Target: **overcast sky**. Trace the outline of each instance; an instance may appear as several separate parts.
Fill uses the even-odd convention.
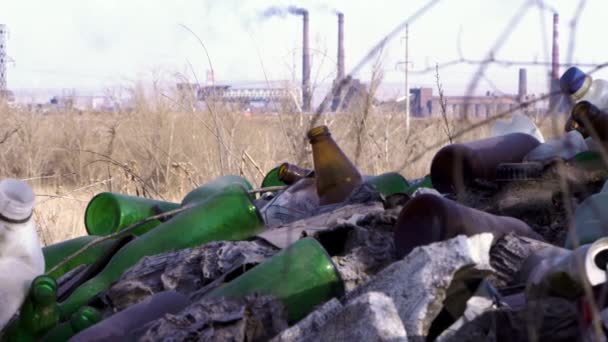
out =
[[[177,73],[185,74],[192,82],[196,76],[203,83],[210,65],[196,37],[181,25],[194,31],[203,41],[209,53],[217,82],[230,84],[238,81],[271,79],[289,80],[301,77],[301,18],[292,15],[262,19],[260,14],[270,6],[298,6],[310,10],[311,46],[313,50],[313,82],[331,81],[335,73],[337,24],[334,9],[345,13],[346,68],[348,73],[370,51],[368,50],[429,0],[328,1],[316,0],[289,1],[275,0],[52,0],[4,0],[0,6],[0,19],[9,29],[8,52],[15,62],[8,69],[9,87],[16,89],[49,88],[100,88],[155,77],[170,79]],[[420,74],[415,71],[459,58],[459,50],[467,59],[483,59],[513,18],[529,0],[442,0],[409,25],[410,82],[411,86],[435,86],[435,72]],[[522,61],[550,61],[551,43],[552,8],[560,13],[560,42],[562,62],[567,62],[572,20],[579,4],[578,0],[546,0],[544,9],[539,9],[536,1],[524,11],[512,33],[495,54],[495,58]],[[608,0],[588,0],[578,21],[573,61],[595,63],[608,62],[608,45],[605,41],[605,19],[608,12]],[[476,92],[491,90],[512,93],[517,92],[517,68],[494,65],[487,68]],[[396,63],[404,59],[404,44],[400,34],[385,46],[381,63],[386,83],[403,82],[403,70],[396,67]],[[440,69],[441,82],[447,94],[460,94],[464,92],[478,66],[457,65]],[[529,91],[545,92],[547,67],[528,69]],[[356,75],[364,81],[369,81],[372,60]],[[600,72],[598,76],[608,78],[608,72]]]

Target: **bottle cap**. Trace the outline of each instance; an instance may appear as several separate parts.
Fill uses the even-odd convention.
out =
[[[30,186],[25,182],[14,179],[5,179],[0,182],[0,211],[1,219],[14,223],[20,223],[28,219],[32,215],[35,199],[34,193]]]
[[[584,86],[585,80],[588,76],[584,72],[578,68],[573,66],[564,72],[560,79],[560,87],[563,92],[569,95],[572,95],[578,92]]]

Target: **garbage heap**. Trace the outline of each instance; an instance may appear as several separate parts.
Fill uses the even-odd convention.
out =
[[[340,149],[325,125],[308,131],[315,169],[284,163],[269,172],[258,190],[240,176],[222,176],[188,193],[180,204],[105,192],[92,198],[84,215],[88,235],[43,248],[47,272],[34,280],[22,309],[4,329],[3,341],[109,341],[113,340],[222,341],[421,341],[538,340],[563,341],[604,339],[608,323],[606,275],[608,262],[608,187],[604,185],[608,171],[603,155],[608,138],[608,114],[587,101],[579,101],[573,108],[563,136],[546,142],[531,121],[517,114],[510,123],[497,122],[489,138],[445,146],[434,157],[427,177],[408,181],[397,172],[363,176]]]

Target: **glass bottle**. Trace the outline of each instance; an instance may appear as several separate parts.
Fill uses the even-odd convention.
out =
[[[46,271],[51,269],[65,258],[78,250],[95,239],[99,238],[99,236],[87,235],[68,240],[44,247],[42,250],[45,260]],[[66,273],[80,265],[89,265],[93,263],[100,257],[114,244],[115,240],[111,239],[92,246],[50,274],[47,274],[57,279]]]
[[[289,322],[295,322],[302,318],[318,305],[334,297],[341,297],[344,293],[344,286],[340,275],[327,252],[314,238],[308,237],[299,240],[285,249],[231,281],[217,288],[205,295],[205,298],[237,298],[256,293],[273,295],[282,301],[287,309]]]
[[[343,152],[332,138],[328,128],[325,126],[319,126],[308,131],[307,135],[312,146],[313,159],[315,171],[316,185],[321,205],[331,204],[341,202],[351,193],[353,189],[362,183],[362,177],[357,169]]]
[[[218,177],[211,181],[189,192],[182,200],[181,205],[184,206],[191,203],[204,201],[215,195],[223,192],[229,186],[236,184],[241,186],[247,190],[252,190],[252,185],[245,178],[235,175],[227,175]]]
[[[377,191],[381,193],[386,197],[390,196],[397,193],[406,193],[410,185],[406,179],[400,174],[396,172],[389,172],[374,176],[364,176],[364,180],[375,187]]]
[[[287,185],[291,185],[304,178],[314,176],[314,170],[306,169],[307,168],[302,168],[296,165],[288,163],[284,163],[279,166],[278,177],[283,183]]]
[[[262,189],[263,188],[275,186],[281,186],[288,185],[279,179],[279,174],[278,176],[280,166],[277,166],[269,171],[264,178],[261,184]]]
[[[85,226],[89,235],[104,236],[114,233],[154,215],[174,209],[178,208],[180,204],[139,197],[131,196],[123,194],[107,192],[103,192],[92,198],[87,207],[85,213]],[[130,232],[129,234],[140,235],[152,229],[161,223],[161,220],[155,220],[141,226]]]
[[[101,321],[102,317],[98,310],[92,307],[87,306],[83,306],[71,316],[69,320],[62,323],[56,326],[39,340],[43,342],[62,342],[67,341],[76,334],[92,326]]]
[[[99,274],[79,287],[64,301],[59,305],[63,317],[67,317],[76,310],[121,277],[123,273],[146,256],[198,246],[211,241],[226,240],[243,240],[254,236],[265,226],[259,213],[245,189],[236,183],[226,187],[224,191],[188,210],[178,214],[149,232],[130,242],[119,250]]]
[[[432,160],[430,173],[433,187],[441,193],[460,193],[473,184],[476,179],[487,181],[496,181],[497,166],[502,163],[520,163],[529,152],[540,144],[538,140],[529,134],[521,133],[511,133],[504,135],[465,143],[448,145],[439,150]]]
[[[161,318],[167,314],[176,314],[192,303],[186,295],[175,291],[163,291],[150,296],[144,299],[144,300],[110,316],[94,326],[85,330],[74,336],[70,340],[70,342],[86,342],[94,340],[109,341],[113,339],[127,341],[136,341],[137,330],[146,324],[155,320]]]
[[[582,134],[584,138],[592,137],[595,142],[608,142],[608,113],[601,110],[598,107],[587,101],[578,102],[572,109],[570,117],[566,124],[565,130],[567,131],[576,130]]]
[[[31,286],[27,297],[20,310],[19,318],[6,327],[3,340],[10,341],[34,341],[58,324],[60,317],[59,309],[56,301],[57,297],[57,285],[55,281],[52,277],[43,275],[34,279]]]
[[[518,219],[511,217],[495,215],[464,206],[454,201],[432,194],[423,194],[410,199],[403,208],[397,220],[394,232],[395,245],[399,257],[403,257],[411,252],[416,247],[445,240],[462,234],[470,236],[486,232],[492,233],[496,239],[510,232],[539,240],[543,240],[541,236],[533,231],[526,223]]]

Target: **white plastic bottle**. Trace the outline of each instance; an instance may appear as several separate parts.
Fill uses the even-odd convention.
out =
[[[543,136],[541,132],[531,119],[523,114],[519,113],[516,113],[512,116],[511,121],[506,120],[497,120],[491,129],[490,137],[496,137],[512,133],[523,133],[528,134],[536,138],[539,142],[544,143],[545,141]]]
[[[43,273],[45,269],[44,257],[33,217],[33,211],[35,196],[29,185],[23,181],[12,179],[6,179],[0,182],[0,331],[19,309],[26,297],[33,279]]]
[[[560,86],[563,92],[568,95],[575,102],[586,100],[602,110],[608,109],[608,81],[601,79],[594,79],[576,67],[571,67],[560,77]]]

